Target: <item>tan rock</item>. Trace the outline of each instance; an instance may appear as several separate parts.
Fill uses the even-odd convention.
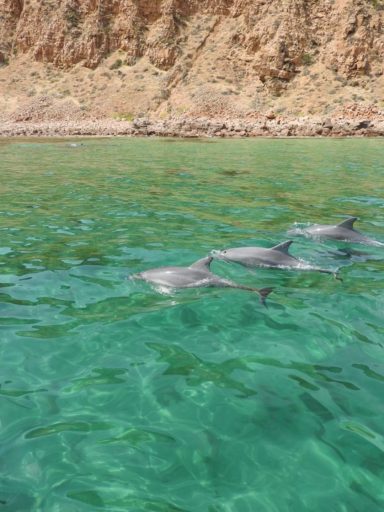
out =
[[[338,116],[359,121],[381,119],[384,102],[384,12],[373,1],[353,0],[211,0],[115,0],[111,2],[68,0],[0,0],[0,119],[43,122],[50,120],[79,121],[104,118],[135,119],[139,114],[157,120],[206,118],[206,124],[190,131],[237,133],[278,131],[276,125],[245,129],[244,120],[282,120],[309,115],[333,121]],[[219,124],[226,119],[230,121],[226,130]],[[302,130],[298,124],[289,128],[293,132]],[[320,128],[333,130],[328,121]],[[176,131],[183,125],[172,125]],[[153,130],[169,129],[158,126]]]

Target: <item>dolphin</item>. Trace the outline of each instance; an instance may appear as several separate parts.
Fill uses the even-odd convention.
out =
[[[231,248],[220,251],[212,251],[213,256],[224,261],[237,263],[247,267],[257,267],[284,268],[316,271],[324,273],[332,274],[335,278],[340,279],[335,271],[320,268],[312,266],[305,262],[296,258],[289,253],[289,248],[293,241],[289,240],[270,248],[254,247],[245,247]]]
[[[238,284],[230,280],[221,278],[210,271],[210,265],[213,259],[212,255],[197,261],[188,267],[178,266],[169,266],[152,269],[132,275],[130,279],[140,279],[153,284],[168,288],[185,288],[208,287],[225,287],[257,292],[260,296],[261,303],[265,304],[266,297],[272,292],[273,288],[263,288],[259,289]]]
[[[370,245],[382,246],[383,244],[364,235],[353,228],[354,223],[357,219],[357,217],[351,217],[335,225],[322,225],[316,224],[304,229],[303,231],[305,235],[308,235],[314,238],[319,238],[337,240],[360,243],[364,243]]]

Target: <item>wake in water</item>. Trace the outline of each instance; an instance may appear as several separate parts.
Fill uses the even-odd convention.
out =
[[[307,238],[314,238],[307,233],[306,229],[312,225],[309,222],[305,223],[301,223],[295,222],[292,228],[287,231],[287,235],[290,236],[303,236]]]

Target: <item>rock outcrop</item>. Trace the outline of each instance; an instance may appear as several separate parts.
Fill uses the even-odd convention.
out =
[[[82,119],[85,115],[100,117],[146,115],[161,119],[174,115],[197,117],[223,117],[244,118],[261,113],[273,112],[298,117],[309,115],[329,116],[344,105],[352,103],[381,110],[384,106],[384,0],[231,0],[47,0],[0,0],[0,115],[6,118],[27,104],[42,96],[70,101]]]

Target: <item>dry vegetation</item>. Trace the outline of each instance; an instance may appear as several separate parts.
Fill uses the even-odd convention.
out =
[[[325,119],[343,114],[353,117],[362,110],[369,116],[381,116],[384,105],[384,34],[384,5],[382,0],[259,0],[212,0],[181,2],[174,0],[117,0],[109,7],[98,2],[66,0],[56,2],[49,0],[0,0],[0,119],[17,121],[118,119],[128,121],[145,116],[155,120],[171,119],[176,117],[250,120],[270,115],[301,119],[311,116]]]

